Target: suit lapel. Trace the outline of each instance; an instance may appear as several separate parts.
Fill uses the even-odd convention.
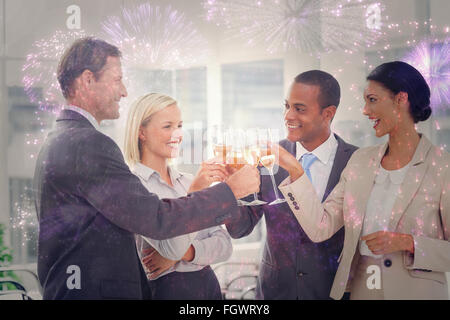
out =
[[[348,228],[353,232],[354,240],[358,241],[366,213],[367,205],[374,183],[381,160],[385,153],[389,143],[386,143],[380,146],[370,157],[368,163],[359,163],[359,166],[349,173],[350,177],[348,178],[359,182],[355,184],[353,192],[354,202],[353,200],[354,205],[349,204],[353,209],[354,213],[350,212],[350,216],[353,221],[354,228]]]
[[[322,201],[325,201],[329,194],[334,188],[339,181],[341,174],[347,163],[352,154],[351,150],[348,145],[339,137],[335,135],[338,145],[335,158],[327,185],[325,191]]]
[[[262,196],[271,201],[275,200],[272,183],[269,175],[269,171],[263,166],[259,167],[261,175],[261,192]],[[276,182],[277,186],[285,179],[289,176],[288,172],[282,168],[275,164],[273,169],[275,182]],[[279,142],[280,146],[287,150],[287,151],[295,156],[296,154],[296,145],[288,140],[284,139]],[[279,196],[283,199],[283,194],[279,191]]]
[[[393,231],[397,229],[398,222],[405,212],[417,191],[423,179],[429,165],[425,161],[426,156],[431,147],[431,142],[424,136],[422,136],[416,151],[411,162],[411,167],[408,169],[396,200],[394,204],[388,230]]]

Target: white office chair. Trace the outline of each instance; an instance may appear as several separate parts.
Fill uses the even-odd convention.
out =
[[[0,278],[0,300],[37,300],[42,299],[42,289],[39,282],[37,274],[28,267],[23,265],[12,265],[7,267],[0,267],[0,272],[13,272],[17,274],[23,273],[30,275],[36,285],[37,291],[32,291],[26,288],[24,284],[10,277],[4,277]]]
[[[224,300],[255,300],[256,286],[259,273],[258,269],[259,267],[258,263],[246,262],[247,263],[237,262],[224,262],[214,267],[214,270],[217,274],[220,269],[225,269],[225,274],[224,279],[221,284],[222,296]]]

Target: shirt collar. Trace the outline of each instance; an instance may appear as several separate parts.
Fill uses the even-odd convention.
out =
[[[92,114],[85,110],[76,106],[72,105],[69,105],[64,107],[65,110],[70,110],[78,113],[85,117],[94,127],[97,130],[101,129],[100,128],[99,124]]]
[[[410,166],[411,162],[404,167],[400,169],[394,170],[387,170],[382,167],[380,163],[380,165],[375,181],[377,184],[381,184],[385,182],[388,177],[392,183],[398,185],[402,184],[406,174]]]
[[[137,162],[134,166],[132,171],[141,178],[146,181],[148,181],[152,174],[157,173],[157,172],[151,168],[146,166],[139,162]]]
[[[323,164],[327,164],[331,157],[333,151],[337,146],[337,141],[333,133],[331,133],[328,138],[328,139],[315,149],[311,152],[305,149],[303,146],[300,142],[296,142],[296,157],[299,161],[303,155],[307,153],[311,153],[315,155]]]
[[[183,176],[183,174],[178,171],[175,167],[169,165],[168,167],[170,178],[171,176],[172,181],[177,180]]]
[[[139,162],[134,165],[134,167],[132,171],[141,178],[146,181],[148,181],[153,174],[155,174],[159,176],[159,173],[153,169]],[[177,180],[183,176],[183,174],[181,173],[172,166],[168,166],[169,174],[173,184],[176,180]]]

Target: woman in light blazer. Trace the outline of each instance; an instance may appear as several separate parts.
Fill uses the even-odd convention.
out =
[[[223,181],[228,175],[227,171],[220,165],[211,163],[204,163],[195,177],[189,174],[178,172],[174,166],[169,165],[169,160],[177,157],[182,139],[182,125],[181,112],[175,100],[163,94],[152,93],[139,98],[132,106],[129,112],[125,135],[125,146],[124,151],[125,159],[132,172],[139,177],[143,185],[161,198],[175,198],[185,196],[189,193],[206,188],[213,182]],[[147,274],[153,300],[218,300],[222,298],[219,282],[210,264],[226,261],[232,255],[232,245],[230,236],[222,227],[218,226],[165,240],[156,240],[141,236],[136,236],[137,250]]]
[[[445,272],[450,271],[450,155],[430,142],[424,135],[416,132],[415,123],[428,119],[431,113],[430,102],[430,89],[421,74],[413,67],[403,62],[391,62],[380,65],[370,73],[364,95],[366,102],[363,113],[373,121],[376,137],[389,136],[388,142],[380,146],[364,148],[355,152],[343,172],[339,183],[322,205],[315,195],[315,190],[300,164],[286,150],[274,145],[274,151],[278,153],[280,165],[289,172],[290,176],[280,184],[280,188],[299,222],[312,241],[320,242],[329,238],[343,226],[345,227],[345,239],[339,265],[330,295],[333,299],[340,299],[346,291],[350,291],[351,299],[448,299],[448,290]]]

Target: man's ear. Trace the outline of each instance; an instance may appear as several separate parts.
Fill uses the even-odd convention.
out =
[[[92,72],[92,71],[85,69],[83,72],[80,76],[81,83],[86,86],[88,86],[95,81],[95,78],[93,73]]]
[[[329,119],[330,122],[330,124],[333,119],[336,113],[337,109],[337,107],[333,105],[332,105],[323,109],[322,112],[323,116],[327,119]]]

